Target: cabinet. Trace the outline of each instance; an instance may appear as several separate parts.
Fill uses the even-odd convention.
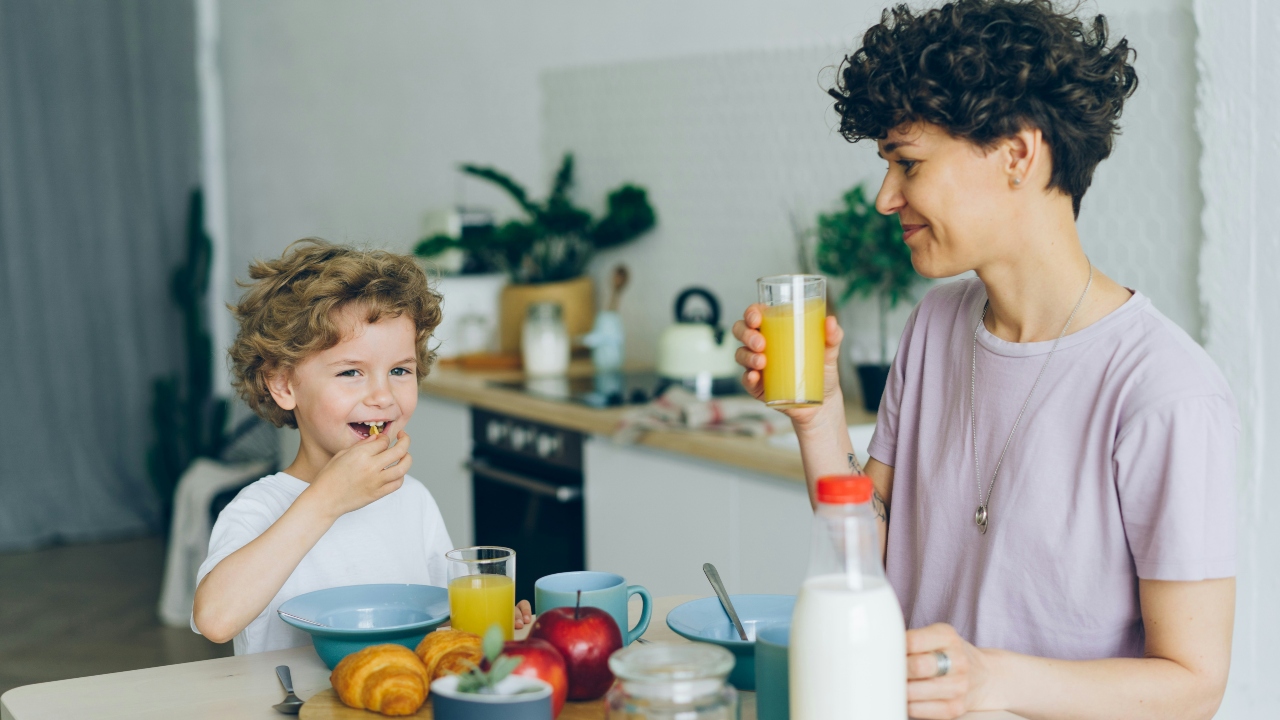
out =
[[[585,502],[588,569],[620,573],[632,583],[644,584],[655,596],[682,594],[707,594],[711,591],[701,569],[703,562],[715,563],[730,593],[796,593],[804,576],[808,560],[811,512],[806,488],[803,484],[639,446],[618,445],[603,437],[592,437],[585,446]]]
[[[472,489],[470,474],[465,465],[471,454],[472,447],[471,426],[471,408],[466,405],[426,395],[420,394],[417,407],[405,430],[412,440],[411,453],[414,462],[409,474],[423,483],[432,494],[442,514],[454,547],[466,547],[474,544]]]

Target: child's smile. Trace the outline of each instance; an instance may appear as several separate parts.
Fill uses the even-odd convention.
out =
[[[362,439],[370,437],[371,435],[385,434],[386,430],[387,420],[372,420],[367,421],[348,423],[354,432]]]

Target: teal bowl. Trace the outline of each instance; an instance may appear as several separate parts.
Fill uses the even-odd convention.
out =
[[[790,625],[795,596],[787,595],[759,595],[746,594],[729,596],[750,640],[742,641],[716,597],[703,598],[685,603],[671,610],[667,617],[667,625],[676,633],[689,640],[714,644],[725,648],[734,654],[735,665],[728,679],[736,689],[748,691],[755,691],[755,640],[757,630]]]
[[[347,655],[372,645],[397,643],[414,650],[428,632],[432,631],[449,619],[448,593],[445,588],[422,585],[398,584],[372,584],[330,588],[311,592],[292,598],[281,605],[277,611],[313,620],[329,627],[317,627],[280,614],[280,620],[311,635],[316,652],[328,668],[332,669]]]

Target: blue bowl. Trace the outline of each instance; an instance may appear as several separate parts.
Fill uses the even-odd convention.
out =
[[[428,632],[432,631],[449,619],[448,593],[445,588],[422,585],[398,584],[371,584],[329,588],[300,595],[283,603],[278,610],[321,623],[331,627],[315,627],[280,614],[281,620],[310,634],[317,653],[331,670],[347,655],[372,645],[397,643],[414,650]]]
[[[796,596],[786,595],[759,595],[745,594],[729,596],[748,635],[749,641],[742,641],[716,597],[704,598],[685,603],[671,610],[667,617],[667,624],[676,633],[690,640],[718,645],[731,651],[735,658],[735,666],[728,679],[733,686],[741,690],[755,691],[755,635],[758,630],[779,626],[789,626]]]

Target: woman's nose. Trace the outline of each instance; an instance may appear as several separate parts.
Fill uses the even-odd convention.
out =
[[[877,211],[884,215],[893,215],[900,211],[906,204],[899,185],[894,176],[893,172],[889,170],[886,174],[876,198],[875,204]]]

